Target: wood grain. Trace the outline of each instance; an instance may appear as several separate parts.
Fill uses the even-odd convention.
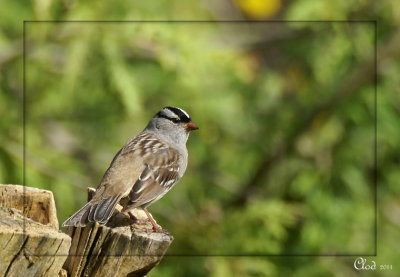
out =
[[[120,213],[122,206],[118,206],[110,220],[105,226],[100,225],[97,223],[92,223],[83,228],[69,227],[66,233],[72,237],[72,242],[68,259],[65,263],[63,268],[67,270],[70,277],[79,276],[143,276],[161,261],[173,239],[173,237],[166,232],[160,233],[153,232],[152,225],[148,222],[144,224],[133,224],[132,221],[126,214]],[[147,218],[143,211],[139,209],[132,210],[132,214],[141,221],[147,222]],[[93,189],[88,190],[89,200],[93,193]]]
[[[71,241],[70,237],[50,226],[39,223],[23,216],[18,209],[0,207],[0,276],[57,276],[67,256],[61,256],[67,254]]]

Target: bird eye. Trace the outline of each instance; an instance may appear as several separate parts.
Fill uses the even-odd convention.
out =
[[[170,120],[174,123],[178,123],[180,120],[176,118],[174,118]]]

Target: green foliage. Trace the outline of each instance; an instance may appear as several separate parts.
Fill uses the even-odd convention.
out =
[[[185,177],[169,194],[149,208],[158,222],[172,233],[175,239],[163,261],[148,276],[353,276],[353,260],[361,254],[374,254],[375,145],[374,24],[370,22],[212,23],[169,23],[157,22],[71,23],[28,22],[24,24],[26,37],[25,82],[26,185],[50,189],[54,192],[60,223],[86,202],[86,186],[96,187],[114,155],[125,142],[144,128],[146,123],[161,107],[171,105],[185,108],[200,128],[189,138],[189,166]],[[6,9],[1,9],[0,53],[0,183],[23,183],[22,82],[22,19],[42,20],[51,18],[64,20],[87,19],[160,19],[160,13],[167,19],[210,19],[214,6],[202,6],[199,1],[173,1],[164,2],[132,2],[116,1],[112,3],[63,1],[59,2],[33,1],[30,6],[11,1]],[[399,85],[400,68],[396,43],[399,34],[392,26],[400,21],[399,8],[390,1],[312,1],[298,0],[281,7],[282,19],[298,20],[373,18],[380,17],[378,32],[380,55],[379,65],[377,155],[379,194],[379,238],[377,264],[396,264],[400,250],[391,245],[399,236],[399,156],[400,152]],[[275,257],[276,254],[354,254],[354,257]],[[400,274],[395,267],[391,273]]]

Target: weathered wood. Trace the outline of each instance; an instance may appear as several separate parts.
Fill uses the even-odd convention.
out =
[[[72,237],[72,243],[70,248],[69,257],[62,268],[66,269],[71,277],[78,276],[143,276],[161,261],[173,239],[173,237],[167,233],[157,233],[153,232],[151,223],[141,224],[132,224],[132,220],[126,215],[118,211],[122,208],[118,207],[110,221],[104,226],[92,223],[83,228],[68,227],[67,233]],[[132,212],[140,221],[146,221],[147,217],[142,210],[138,209]],[[88,190],[89,198],[93,190]]]
[[[70,237],[48,225],[44,225],[23,216],[18,209],[0,207],[0,276],[57,276],[65,260],[69,249],[71,241]]]
[[[58,277],[68,277],[68,274],[66,270],[65,269],[61,269],[58,275]]]
[[[53,196],[51,192],[17,185],[0,185],[0,209],[0,276],[57,276],[61,277],[72,276],[143,276],[161,261],[173,239],[168,233],[156,233],[152,231],[152,227],[143,211],[139,209],[132,212],[139,220],[146,223],[141,225],[133,224],[132,220],[125,214],[120,213],[121,207],[120,205],[105,227],[98,224],[90,224],[84,228],[68,228],[68,235],[61,233],[58,229],[58,224]],[[89,192],[89,197],[93,191],[92,188]],[[22,216],[23,211],[27,216]]]
[[[7,208],[13,208],[19,210],[23,214],[25,203],[25,215],[29,218],[45,225],[50,225],[58,230],[59,226],[57,218],[55,202],[51,191],[39,189],[31,187],[26,187],[19,185],[0,185],[0,206]]]

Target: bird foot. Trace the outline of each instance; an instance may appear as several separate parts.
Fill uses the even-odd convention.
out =
[[[160,225],[157,224],[157,227],[155,226],[152,227],[152,231],[156,233],[158,233],[169,234],[167,230],[163,229]]]
[[[150,222],[146,219],[139,219],[130,212],[128,212],[129,217],[133,222],[134,224],[143,225],[149,224],[147,223]]]
[[[161,226],[156,223],[156,222],[148,212],[145,208],[144,210],[145,212],[148,217],[148,220],[144,219],[139,219],[130,212],[128,212],[128,214],[130,218],[133,222],[134,224],[145,225],[149,223],[151,223],[153,232],[158,233],[169,234],[168,231],[164,230]]]

